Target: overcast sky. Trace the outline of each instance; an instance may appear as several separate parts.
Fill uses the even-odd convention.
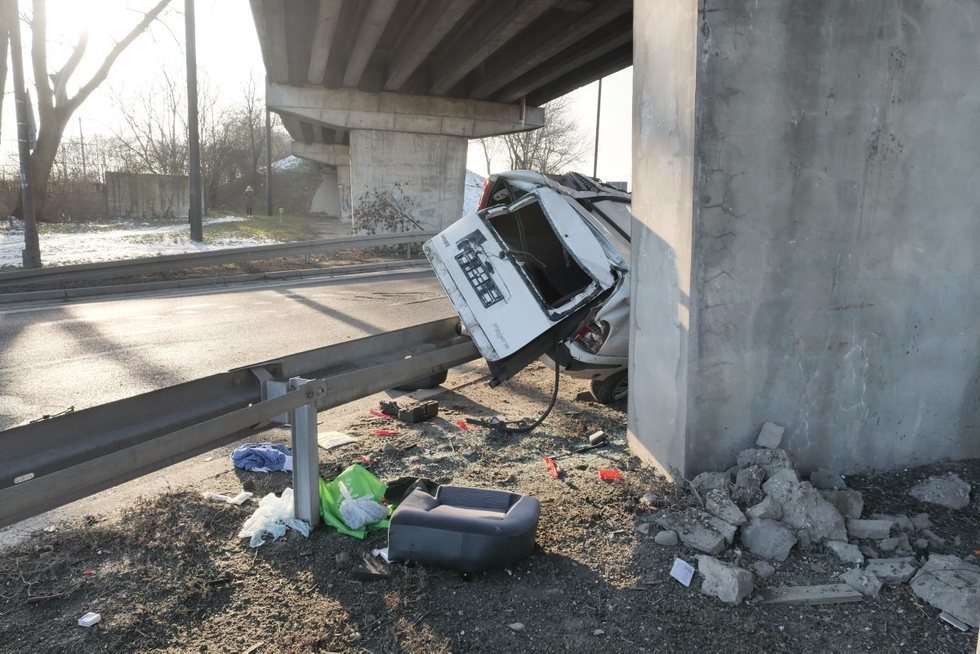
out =
[[[200,75],[223,103],[235,104],[251,74],[256,81],[264,79],[264,68],[249,5],[246,0],[196,0],[198,66]],[[162,21],[131,45],[116,63],[106,83],[91,95],[76,114],[66,132],[66,138],[78,138],[78,117],[86,135],[110,134],[119,129],[119,117],[115,99],[148,87],[164,65],[172,71],[183,65],[183,3],[175,0]],[[100,0],[94,3],[76,0],[48,0],[49,40],[49,66],[53,72],[60,66],[83,29],[89,32],[89,52],[74,77],[75,86],[89,77],[106,51],[140,19],[139,11],[152,5],[151,0]],[[598,169],[600,178],[617,181],[630,179],[632,69],[627,69],[604,79]],[[570,94],[571,109],[583,135],[591,145],[595,127],[597,84],[593,83]],[[9,174],[15,167],[16,138],[12,89],[12,80],[8,78],[3,113],[0,158]],[[483,154],[478,146],[471,144],[467,166],[476,173],[487,174]],[[581,172],[592,173],[592,148],[576,168]],[[30,30],[22,23],[22,38],[29,43]],[[25,64],[29,85],[31,75],[29,58]],[[20,0],[22,13],[28,9],[29,2]],[[502,167],[504,162],[494,162],[494,168]]]

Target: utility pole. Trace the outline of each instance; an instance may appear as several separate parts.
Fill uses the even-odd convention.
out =
[[[87,166],[85,146],[84,135],[83,133],[81,115],[78,118],[78,124],[80,141],[82,165],[83,175],[83,179],[87,179]]]
[[[18,144],[20,171],[20,183],[25,239],[25,246],[22,252],[23,268],[41,268],[41,261],[38,234],[33,205],[33,189],[31,181],[30,140],[30,127],[31,117],[27,114],[30,110],[27,99],[24,79],[18,4],[16,0],[9,0],[3,4],[7,12],[6,18],[8,23],[11,66],[13,73],[17,125],[18,131]]]
[[[266,105],[265,116],[266,146],[266,156],[265,189],[267,215],[272,217],[273,213],[272,204],[271,181],[272,146],[271,117],[268,107]]]
[[[593,178],[597,177],[597,167],[599,144],[600,123],[602,88],[602,77],[598,81],[597,107],[596,114],[596,120],[594,146]]]
[[[194,0],[185,0],[185,42],[187,77],[189,158],[189,217],[191,241],[203,242],[202,213],[202,193],[198,120],[198,104],[196,58],[196,43],[194,9]]]

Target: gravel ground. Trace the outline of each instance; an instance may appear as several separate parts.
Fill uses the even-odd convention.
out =
[[[735,608],[698,593],[698,579],[687,589],[668,578],[674,555],[695,562],[693,550],[659,547],[641,531],[652,515],[637,499],[649,490],[660,498],[654,511],[688,506],[696,501],[629,455],[624,446],[625,412],[581,399],[586,384],[565,379],[556,410],[534,435],[499,437],[480,428],[460,429],[454,423],[467,416],[533,417],[547,402],[552,378],[548,370],[536,364],[498,390],[474,382],[440,396],[441,417],[417,427],[388,422],[367,414],[346,425],[321,425],[362,437],[360,443],[321,453],[321,472],[326,478],[367,455],[376,474],[387,480],[412,474],[465,485],[503,488],[536,495],[543,502],[535,554],[511,569],[470,575],[418,566],[390,565],[387,576],[365,582],[361,556],[385,544],[385,533],[375,532],[362,542],[320,528],[308,540],[294,534],[253,551],[235,535],[255,503],[235,507],[203,501],[200,491],[237,492],[244,484],[260,495],[289,486],[289,475],[225,472],[199,488],[181,489],[142,501],[120,516],[96,517],[38,534],[22,545],[0,552],[0,651],[13,652],[438,652],[974,652],[976,633],[963,634],[947,626],[905,586],[884,589],[878,599],[842,605],[774,607],[752,601]],[[976,487],[980,480],[980,460],[847,479],[866,494],[866,513],[929,510],[937,533],[947,539],[946,552],[967,556],[980,546],[976,503],[961,513],[920,505],[906,494],[912,484],[937,471],[954,470]],[[828,583],[844,568],[829,554],[815,550],[794,553],[764,585]],[[564,475],[559,481],[548,478],[540,456],[579,445],[596,429],[604,429],[613,439],[609,448],[560,460]],[[90,610],[102,613],[102,623],[88,630],[74,625],[78,617]],[[622,482],[599,481],[598,469],[621,469]],[[753,558],[733,550],[722,557],[749,565]],[[388,438],[371,435],[381,426],[399,431]],[[282,430],[269,433],[270,438],[286,439]]]

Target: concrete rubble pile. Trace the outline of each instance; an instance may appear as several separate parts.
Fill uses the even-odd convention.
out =
[[[680,544],[696,550],[703,593],[735,605],[752,595],[756,578],[766,578],[796,550],[825,549],[850,568],[827,586],[800,587],[819,601],[852,601],[877,596],[883,585],[909,584],[919,598],[960,622],[975,627],[980,623],[980,567],[954,556],[928,553],[946,542],[932,530],[929,513],[864,515],[864,501],[861,492],[848,488],[843,477],[825,469],[816,470],[802,481],[787,451],[780,448],[784,428],[767,422],[759,432],[755,448],[744,450],[738,456],[736,466],[724,472],[702,472],[688,484],[700,507],[654,513],[648,518],[662,530],[654,534],[654,542],[666,548]],[[912,488],[909,495],[920,501],[962,511],[970,504],[971,485],[952,474],[928,479]],[[759,559],[747,569],[739,566],[744,550]],[[716,558],[730,548],[735,549],[734,566]]]

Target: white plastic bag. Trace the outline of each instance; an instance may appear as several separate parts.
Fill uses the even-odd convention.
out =
[[[339,488],[344,499],[340,502],[339,511],[344,522],[350,529],[359,529],[367,525],[388,517],[388,509],[376,501],[370,496],[365,496],[358,498],[354,498],[347,487],[343,482],[339,482]]]
[[[265,534],[269,534],[273,541],[283,536],[288,528],[298,531],[305,537],[309,535],[310,527],[305,521],[295,518],[294,509],[293,492],[292,488],[286,488],[278,498],[273,492],[268,494],[260,500],[258,508],[244,523],[238,535],[239,538],[250,537],[249,546],[253,548],[261,546],[265,542],[263,538]]]

